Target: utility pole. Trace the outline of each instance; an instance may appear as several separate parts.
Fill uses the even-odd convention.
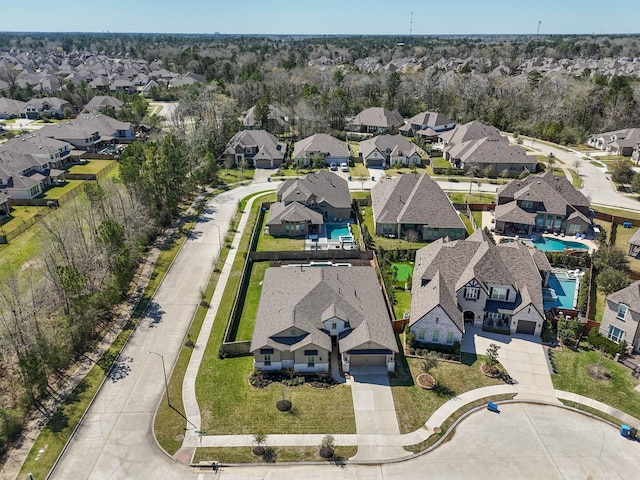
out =
[[[540,29],[542,21],[538,21],[537,34],[538,36],[540,32]]]
[[[413,18],[414,12],[411,12],[410,23],[410,33],[409,37],[411,41],[412,35],[412,30]]]

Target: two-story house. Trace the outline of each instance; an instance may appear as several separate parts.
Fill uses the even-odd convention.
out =
[[[97,128],[87,125],[83,125],[72,122],[68,122],[55,125],[45,126],[37,132],[38,135],[55,139],[66,142],[72,145],[74,149],[90,152],[95,152],[99,150],[101,142],[101,138]]]
[[[457,124],[438,112],[423,111],[417,114],[406,121],[404,125],[399,129],[402,135],[411,137],[417,135],[430,142],[437,139],[437,134],[453,129]]]
[[[36,197],[43,193],[45,189],[45,182],[49,181],[47,177],[37,169],[40,168],[40,160],[29,155],[6,151],[0,151],[0,190],[5,192],[9,197],[16,199],[31,199]]]
[[[393,371],[398,350],[390,320],[376,272],[371,266],[293,267],[268,267],[265,274],[250,350],[254,357],[254,368],[258,370],[279,370],[291,368],[297,372],[325,372],[329,370],[332,344],[336,344],[343,372],[349,372],[353,367],[385,366],[388,371]]]
[[[516,242],[494,245],[480,229],[465,240],[448,241],[442,238],[417,251],[412,282],[412,297],[409,327],[419,342],[449,344],[461,341],[465,331],[465,324],[501,329],[512,334],[519,333],[537,335],[541,332],[544,315],[542,288],[544,279],[540,272],[551,270],[547,260],[536,254],[535,250]]]
[[[322,170],[301,178],[289,179],[279,184],[276,193],[277,201],[271,205],[266,225],[269,227],[269,234],[273,236],[284,236],[293,237],[302,236],[312,233],[319,233],[320,226],[327,222],[338,221],[345,221],[351,218],[351,200],[347,181],[334,173],[326,170]]]
[[[604,336],[617,343],[624,341],[632,351],[640,352],[640,281],[636,281],[630,285],[606,297],[606,302],[605,309],[599,331]]]
[[[536,176],[531,175],[522,180],[515,180],[498,188],[498,198],[495,210],[495,228],[497,232],[530,235],[533,231],[566,233],[572,235],[586,232],[591,224],[589,213],[590,202],[581,192],[577,191],[569,181],[563,176],[557,176],[550,171]]]
[[[237,166],[244,160],[249,167],[254,166],[257,168],[277,168],[282,164],[286,150],[286,146],[278,141],[276,137],[264,130],[243,130],[236,133],[228,143],[223,155],[232,158]]]
[[[0,146],[0,150],[11,151],[18,153],[29,154],[46,159],[48,164],[48,168],[63,170],[70,162],[70,154],[72,147],[69,143],[33,133],[29,133],[10,139]]]
[[[62,119],[66,110],[71,108],[70,102],[56,97],[46,97],[44,98],[33,98],[26,103],[25,110],[25,117],[31,119],[35,119],[47,116],[51,118],[55,118]]]

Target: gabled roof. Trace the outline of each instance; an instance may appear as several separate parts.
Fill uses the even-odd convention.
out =
[[[364,158],[368,157],[376,149],[387,157],[391,155],[396,156],[402,156],[409,157],[417,152],[417,146],[401,135],[380,135],[360,142],[359,147],[361,153]]]
[[[285,203],[296,202],[306,203],[313,199],[318,205],[324,202],[336,208],[350,208],[351,202],[347,181],[334,173],[326,170],[322,170],[316,173],[312,173],[300,178],[286,180],[278,185],[277,192],[277,196],[278,200]]]
[[[310,136],[295,143],[293,152],[292,159],[301,159],[308,155],[318,152],[333,157],[343,157],[347,158],[350,156],[350,152],[343,141],[337,139],[327,134],[320,133]]]
[[[271,205],[267,222],[266,225],[279,225],[285,222],[308,222],[315,225],[323,224],[323,215],[297,202],[293,202],[287,205],[283,202],[276,202]]]
[[[242,130],[235,134],[228,143],[224,154],[235,155],[237,147],[245,148],[246,147],[258,147],[258,150],[262,150],[264,157],[268,156],[273,159],[280,159],[284,158],[284,149],[278,148],[279,144],[276,137],[264,130]]]
[[[124,103],[120,100],[112,96],[94,96],[86,105],[84,108],[86,111],[99,110],[103,108],[108,107],[112,108],[117,111],[122,109]]]
[[[371,190],[372,206],[375,223],[392,224],[416,224],[442,228],[465,228],[458,214],[455,210],[449,199],[436,182],[427,175],[421,174],[404,174],[390,179],[386,178],[377,183]]]
[[[285,116],[283,112],[276,106],[269,104],[269,111],[267,115],[267,119],[275,122],[279,125],[284,126],[286,125]],[[242,119],[242,123],[244,127],[254,127],[260,125],[260,120],[255,119],[255,110],[256,106],[254,105],[245,112],[243,112]]]
[[[33,98],[26,103],[40,110],[44,109],[45,103],[57,110],[60,110],[70,103],[66,100],[55,97],[47,97],[43,98]]]
[[[522,147],[509,145],[508,138],[498,135],[494,135],[476,140],[472,140],[446,147],[446,151],[452,158],[461,160],[465,163],[477,163],[482,164],[486,163],[498,165],[503,164],[518,164],[524,167],[537,164],[537,158],[527,155]]]
[[[464,334],[464,326],[462,314],[458,308],[457,303],[450,290],[444,283],[438,271],[436,274],[426,285],[419,284],[412,292],[410,325],[412,325],[423,317],[435,308],[440,306],[458,329]]]
[[[382,128],[388,128],[396,126],[401,126],[404,122],[404,120],[400,114],[396,111],[390,111],[381,107],[371,107],[360,112],[353,120],[352,124],[377,127]]]
[[[11,115],[19,116],[24,110],[27,104],[24,102],[4,97],[0,97],[0,114]]]
[[[527,225],[535,225],[537,213],[528,212],[519,207],[516,201],[513,201],[508,203],[495,206],[495,220],[510,223],[517,223]]]
[[[635,246],[640,246],[640,229],[639,229],[629,238],[628,243]]]
[[[472,140],[478,140],[486,137],[495,136],[499,136],[499,130],[495,127],[483,124],[477,121],[473,121],[462,125],[458,125],[453,129],[440,134],[440,137],[451,146],[460,144]]]
[[[611,301],[613,303],[618,304],[622,303],[626,305],[632,310],[636,312],[640,312],[640,281],[636,281],[628,286],[607,296],[607,301]]]
[[[9,139],[4,144],[0,145],[0,151],[10,151],[48,157],[57,154],[60,150],[66,148],[71,151],[72,147],[69,143],[56,139],[34,134],[25,134],[20,136]]]
[[[424,129],[427,127],[438,127],[447,125],[451,125],[455,123],[441,113],[435,112],[424,111],[410,118],[407,123],[411,125],[420,125]]]
[[[349,324],[351,331],[339,342],[343,351],[370,341],[394,352],[398,351],[389,316],[375,271],[372,267],[359,266],[355,267],[271,267],[266,270],[250,350],[254,351],[265,346],[270,346],[282,351],[295,350],[306,344],[312,344],[331,351],[331,338],[322,331],[328,308],[334,308]],[[292,339],[280,335],[292,328],[305,333]]]

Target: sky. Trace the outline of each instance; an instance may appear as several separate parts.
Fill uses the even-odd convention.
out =
[[[592,0],[440,0],[367,0],[298,0],[294,1],[252,0],[113,0],[106,2],[79,0],[4,0],[0,9],[0,31],[43,32],[120,32],[262,34],[409,34],[412,11],[413,15],[412,34],[417,35],[462,34],[535,34],[540,21],[540,34],[640,33],[640,0],[620,0],[610,3]]]

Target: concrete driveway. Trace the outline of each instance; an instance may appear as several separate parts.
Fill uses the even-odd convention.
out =
[[[355,414],[358,443],[358,451],[352,460],[363,461],[373,461],[397,458],[409,455],[400,445],[400,435],[393,398],[385,366],[364,366],[360,367],[352,367],[348,383],[351,387]]]
[[[499,360],[512,378],[517,382],[514,386],[517,392],[516,400],[536,400],[554,403],[559,403],[555,395],[545,351],[541,344],[540,339],[529,335],[519,334],[510,336],[484,332],[480,328],[466,326],[465,335],[461,347],[461,351],[484,355],[491,342],[500,346],[499,355]]]

